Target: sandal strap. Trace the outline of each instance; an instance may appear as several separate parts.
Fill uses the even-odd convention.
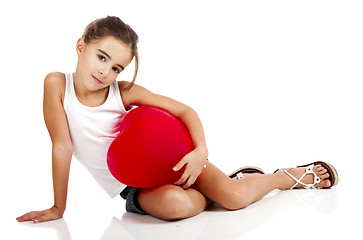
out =
[[[238,180],[244,177],[244,173],[257,173],[264,174],[264,171],[260,168],[252,166],[244,166],[246,167],[242,167],[232,173],[228,175],[231,178],[236,178]]]
[[[241,180],[239,179],[243,178],[243,174],[244,173],[241,172],[237,173],[236,178],[237,176],[237,180]]]
[[[291,174],[287,171],[289,169],[282,169],[283,171],[284,172],[289,176],[296,182],[290,189],[296,188],[295,187],[299,184],[301,184],[304,188],[309,189],[316,189],[315,184],[320,183],[321,181],[321,180],[313,170],[314,164],[310,164],[312,165],[307,166],[305,171],[302,176],[298,179],[296,178]],[[303,183],[301,180],[308,174],[313,174],[314,176],[314,183],[310,184]]]

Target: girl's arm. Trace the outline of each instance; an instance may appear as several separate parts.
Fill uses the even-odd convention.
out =
[[[36,223],[61,218],[64,212],[66,207],[67,192],[70,164],[73,151],[66,116],[63,108],[63,104],[65,84],[65,79],[64,74],[58,73],[51,73],[45,78],[44,85],[44,100],[43,105],[44,117],[52,142],[52,168],[53,178],[54,200],[54,205],[49,209],[42,211],[35,211],[25,214],[17,219],[19,222],[32,220]]]
[[[159,107],[168,111],[181,120],[186,126],[192,138],[195,148],[192,152],[188,154],[174,167],[174,171],[178,171],[186,164],[186,168],[182,177],[174,184],[179,185],[183,185],[183,188],[188,188],[193,184],[202,171],[203,167],[207,160],[208,152],[202,124],[196,112],[191,108],[184,104],[167,97],[155,94],[136,84],[128,91],[121,91],[122,100],[126,108],[133,106],[149,105]],[[119,82],[120,90],[129,84],[126,82]]]

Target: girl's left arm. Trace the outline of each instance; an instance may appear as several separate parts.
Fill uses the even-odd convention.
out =
[[[208,152],[203,127],[201,122],[197,114],[193,109],[186,105],[170,98],[155,94],[136,84],[128,91],[121,91],[122,100],[126,108],[133,106],[138,106],[147,105],[159,107],[168,111],[182,121],[186,126],[190,134],[195,147],[195,149],[184,157],[173,169],[175,171],[179,171],[185,164],[186,166],[183,176],[178,181],[173,184],[180,185],[185,189],[191,186],[196,180],[201,173],[207,160]],[[128,85],[128,82],[119,82],[120,88],[121,89]]]

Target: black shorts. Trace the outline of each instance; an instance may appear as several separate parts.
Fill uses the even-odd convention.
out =
[[[121,197],[126,200],[126,211],[128,212],[140,214],[145,215],[150,215],[147,213],[139,206],[137,198],[139,193],[142,189],[143,188],[139,188],[127,186],[120,194]]]

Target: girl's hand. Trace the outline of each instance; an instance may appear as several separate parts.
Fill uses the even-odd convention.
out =
[[[19,222],[28,221],[33,221],[34,223],[38,223],[47,221],[54,220],[58,219],[62,217],[64,211],[59,210],[57,207],[53,206],[52,208],[46,210],[40,211],[33,211],[23,215],[15,219]]]
[[[207,159],[207,157],[202,150],[196,148],[196,149],[185,156],[184,157],[173,169],[175,171],[179,171],[185,164],[186,166],[185,171],[181,177],[178,181],[173,184],[178,185],[179,185],[185,189],[189,188],[192,184],[193,185],[196,180],[201,173],[206,163]]]

